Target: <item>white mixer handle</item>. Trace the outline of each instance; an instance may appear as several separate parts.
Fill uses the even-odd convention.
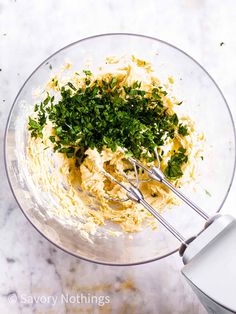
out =
[[[218,215],[207,228],[198,235],[186,248],[183,254],[183,261],[185,265],[182,270],[182,273],[192,288],[199,298],[199,299],[209,313],[223,314],[232,313],[236,313],[236,219],[228,215],[220,216]]]

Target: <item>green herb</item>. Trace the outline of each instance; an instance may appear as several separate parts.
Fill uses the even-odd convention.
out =
[[[134,168],[127,168],[123,170],[126,174],[127,173],[134,170],[132,169]]]
[[[54,82],[55,86],[58,86],[58,80],[55,80],[53,77],[52,82]]]
[[[188,129],[186,125],[180,124],[178,128],[178,133],[181,135],[185,136],[189,134],[188,131]]]
[[[75,148],[73,147],[61,147],[63,148],[59,148],[58,151],[62,153],[66,153],[67,157],[69,158],[73,157],[75,152]]]
[[[132,86],[132,89],[136,89],[141,87],[141,82],[137,81],[135,81]]]
[[[179,122],[178,117],[176,113],[174,113],[171,117],[172,121],[175,126],[177,126]]]
[[[111,89],[115,88],[114,87],[117,83],[117,78],[115,77],[113,77],[110,84]]]
[[[60,125],[56,130],[56,134],[59,136],[63,135],[62,134],[62,128]]]
[[[28,121],[29,129],[31,132],[31,136],[36,138],[37,136],[42,137],[42,131],[43,127],[39,122],[35,120],[30,117],[29,118],[29,123]]]
[[[210,192],[206,189],[205,188],[205,193],[209,196],[211,197],[212,196]]]
[[[91,76],[92,74],[93,73],[89,70],[84,70],[82,71],[86,74],[84,75]]]
[[[188,156],[184,153],[186,153],[186,149],[182,148],[177,149],[179,150],[173,154],[168,162],[166,169],[165,168],[164,173],[167,177],[168,178],[174,180],[180,178],[183,174],[182,170],[181,168],[183,164],[187,163],[188,159]]]
[[[86,78],[84,78],[86,87],[77,88],[70,82],[60,88],[60,100],[55,102],[54,97],[47,94],[45,98],[40,104],[36,104],[34,109],[36,113],[36,117],[29,117],[29,129],[33,137],[42,136],[42,131],[48,119],[53,124],[53,134],[49,138],[54,145],[54,151],[66,154],[68,158],[75,157],[77,167],[81,164],[86,156],[86,150],[96,148],[100,153],[104,147],[110,148],[114,152],[119,147],[125,148],[128,154],[138,159],[145,159],[152,162],[155,159],[154,148],[158,146],[160,153],[165,154],[161,148],[169,138],[174,139],[178,132],[183,135],[187,135],[187,127],[180,123],[177,114],[170,111],[165,105],[162,96],[167,94],[160,85],[152,88],[152,92],[147,94],[141,87],[141,82],[136,81],[131,85],[119,86],[119,81],[117,77],[112,78],[100,81],[95,80],[91,82],[87,77],[92,75],[91,71],[85,70]],[[186,151],[182,148],[171,156],[165,171],[166,175],[170,178],[179,178],[182,174],[181,165],[187,161]]]
[[[74,85],[70,82],[68,82],[68,86],[73,90],[76,91],[76,89]]]
[[[56,139],[55,140],[55,136],[49,136],[49,140],[53,143],[55,143]]]

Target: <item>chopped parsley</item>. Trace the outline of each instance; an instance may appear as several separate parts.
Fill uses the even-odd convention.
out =
[[[186,154],[186,149],[182,148],[179,148],[177,152],[174,152],[167,164],[167,166],[164,172],[165,176],[171,179],[177,179],[183,176],[182,166],[183,164],[187,163],[188,159],[188,157]]]
[[[83,70],[83,71],[87,76],[91,76],[92,74],[93,73],[89,70]]]
[[[181,123],[180,125],[179,123],[178,132],[179,134],[184,136],[188,135],[188,129],[186,125],[184,125]]]
[[[206,189],[205,190],[206,196],[207,194],[210,198],[212,196],[210,192]]]
[[[174,140],[178,134],[184,136],[188,134],[188,127],[179,122],[178,116],[165,105],[164,98],[168,93],[160,86],[154,86],[150,93],[141,89],[141,82],[136,81],[131,85],[121,85],[118,77],[111,77],[105,80],[96,80],[92,81],[92,73],[88,70],[83,70],[86,76],[84,79],[85,87],[77,88],[70,82],[60,88],[60,100],[56,102],[53,96],[48,93],[45,99],[39,104],[35,105],[36,118],[29,117],[28,127],[32,137],[42,137],[42,132],[47,120],[51,121],[53,126],[53,133],[49,138],[54,146],[54,151],[66,154],[68,158],[76,158],[76,165],[80,165],[86,157],[86,150],[96,148],[100,153],[104,147],[110,148],[114,152],[120,147],[125,148],[127,153],[138,159],[144,159],[151,162],[155,159],[154,148],[164,146],[167,140]],[[180,148],[177,152],[173,152],[165,170],[167,177],[173,179],[181,177],[183,173],[181,167],[188,159],[185,148]]]
[[[35,120],[30,117],[29,116],[28,128],[31,132],[31,136],[34,137],[42,137],[42,133],[43,125],[42,125],[37,121]]]

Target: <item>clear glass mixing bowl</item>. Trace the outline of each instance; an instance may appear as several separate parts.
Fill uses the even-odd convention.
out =
[[[47,204],[42,207],[38,201],[42,192],[28,183],[27,178],[30,174],[25,163],[25,156],[28,133],[26,127],[26,123],[16,123],[24,113],[25,108],[24,103],[33,106],[32,92],[36,87],[44,85],[51,75],[50,65],[55,69],[59,68],[66,60],[70,60],[75,69],[81,69],[88,58],[92,63],[92,68],[103,64],[105,57],[110,56],[134,55],[151,62],[160,79],[165,81],[170,74],[174,79],[173,92],[179,100],[184,100],[180,109],[189,114],[196,123],[198,128],[204,132],[206,139],[206,147],[203,161],[199,164],[201,174],[199,183],[193,183],[194,189],[188,185],[181,189],[187,195],[208,213],[212,214],[220,210],[229,191],[233,178],[235,163],[235,135],[232,117],[223,95],[219,88],[210,76],[195,60],[179,49],[165,42],[149,37],[131,34],[107,34],[87,38],[76,42],[56,52],[41,64],[30,76],[20,90],[13,104],[9,117],[5,135],[5,164],[12,191],[20,207],[27,218],[43,236],[60,248],[71,254],[90,261],[113,265],[119,265],[138,264],[162,258],[176,251],[180,245],[177,240],[158,223],[158,231],[146,229],[141,232],[133,234],[133,240],[126,234],[120,237],[112,237],[104,238],[94,237],[94,244],[82,239],[78,231],[60,223],[56,218],[49,218],[47,214]],[[182,204],[166,211],[163,215],[171,223],[187,238],[197,233],[203,226],[203,220],[187,206]]]

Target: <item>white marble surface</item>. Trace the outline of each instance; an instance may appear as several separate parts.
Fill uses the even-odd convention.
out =
[[[137,1],[123,0],[118,1],[106,0],[95,1],[89,0],[75,0],[65,1],[61,0],[41,1],[15,0],[0,0],[0,138],[1,142],[0,169],[1,173],[0,202],[0,314],[57,313],[90,313],[185,314],[198,314],[206,312],[180,274],[181,260],[175,255],[153,263],[134,267],[112,267],[97,265],[79,260],[57,249],[36,232],[20,211],[9,189],[4,170],[2,147],[3,132],[10,107],[18,90],[32,70],[47,56],[69,43],[90,35],[111,32],[131,32],[149,35],[165,40],[184,50],[195,58],[212,74],[224,93],[235,118],[236,118],[236,0],[155,0]],[[100,308],[97,304],[81,304],[67,303],[58,298],[68,293],[74,295],[109,295],[110,303]],[[236,214],[235,182],[222,211]],[[41,305],[36,300],[32,303],[31,296],[56,296],[58,300],[54,306],[52,300],[41,299]],[[220,46],[221,41],[225,44]],[[15,296],[19,297],[17,302]]]

